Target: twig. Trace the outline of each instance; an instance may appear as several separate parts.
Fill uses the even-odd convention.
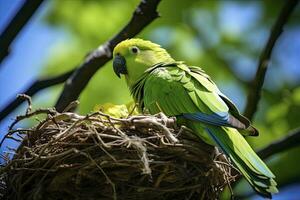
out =
[[[34,95],[38,92],[46,88],[62,83],[67,80],[70,75],[76,70],[71,70],[65,73],[54,77],[43,79],[37,80],[33,82],[29,88],[24,91],[20,92],[23,94],[25,94],[32,97]],[[0,112],[0,121],[2,120],[14,110],[22,103],[24,102],[24,99],[22,99],[16,98],[6,105]]]
[[[2,61],[9,53],[9,49],[10,45],[13,41],[22,28],[24,27],[31,17],[35,12],[43,1],[44,0],[28,0],[24,2],[22,6],[14,17],[11,21],[7,26],[0,36],[0,65]]]
[[[300,0],[287,0],[278,17],[273,27],[272,28],[271,33],[265,47],[260,56],[259,62],[255,77],[251,82],[251,86],[248,94],[246,108],[244,114],[248,119],[252,120],[253,117],[257,109],[258,103],[260,99],[261,95],[261,91],[264,81],[265,76],[269,63],[272,51],[275,44],[277,40],[283,31],[283,27],[287,22],[289,17],[299,1]]]
[[[129,125],[140,126],[152,127],[153,126],[161,130],[162,132],[171,143],[174,144],[178,143],[178,139],[169,131],[168,127],[175,127],[176,125],[176,119],[174,118],[168,118],[165,116],[161,116],[161,114],[157,116],[142,116],[144,115],[139,116],[135,116],[125,119],[120,119],[112,117],[104,113],[98,112],[94,114],[98,114],[107,118],[109,122],[113,127],[114,125],[111,121],[111,120],[118,121],[129,124]]]
[[[80,65],[68,80],[65,84],[63,91],[60,96],[55,106],[57,110],[61,112],[70,102],[76,100],[91,78],[96,72],[100,68],[107,62],[112,58],[112,51],[115,46],[121,41],[134,36],[140,32],[145,27],[155,19],[159,16],[156,10],[160,0],[142,0],[141,2],[134,12],[132,17],[128,24],[115,36],[112,39],[100,46],[98,48],[88,55],[84,62]]]
[[[92,158],[90,154],[80,151],[79,152],[79,153],[89,159],[100,171],[104,176],[105,177],[107,182],[111,185],[113,192],[113,199],[116,200],[117,200],[117,196],[115,184],[114,183],[108,176],[99,164]]]
[[[146,125],[150,127],[153,126],[154,126],[161,130],[162,132],[166,137],[172,144],[178,143],[178,139],[170,132],[168,128],[154,119],[150,118],[146,118],[144,119],[140,119],[131,121],[137,126]]]
[[[4,139],[10,138],[11,135],[17,131],[12,130],[15,125],[19,122],[25,119],[27,119],[33,116],[41,114],[50,114],[52,115],[56,113],[56,111],[52,109],[38,109],[32,112],[26,113],[25,115],[21,115],[17,116],[13,123],[9,126],[9,130],[7,134],[5,135],[4,136],[0,142],[0,147],[2,147],[3,143],[6,140]],[[18,130],[21,131],[23,130]]]
[[[31,97],[25,94],[20,94],[16,97],[22,100],[26,100],[28,104],[28,106],[26,110],[26,114],[25,112],[26,116],[32,109],[32,102]]]
[[[110,146],[106,144],[98,134],[98,133],[95,129],[95,132],[94,132],[98,140],[101,144],[101,145],[97,142],[94,136],[92,136],[93,140],[101,150],[105,153],[115,162],[116,162],[118,161],[114,158],[115,157],[111,155],[106,149],[110,148]]]
[[[48,114],[53,115],[57,113],[54,109],[50,109],[49,108],[45,109],[38,109],[32,112],[29,112],[28,114],[27,110],[25,115],[18,115],[13,123],[10,125],[9,130],[13,130],[11,129],[19,122],[24,119],[30,118],[32,116],[42,114]]]
[[[72,111],[79,105],[79,101],[77,99],[76,101],[72,101],[63,111],[63,113],[66,112]]]
[[[257,152],[260,157],[264,159],[265,159],[271,156],[272,155],[279,153],[297,146],[300,146],[300,127],[298,128],[293,130],[288,133],[285,137],[275,141],[266,147],[262,149]]]

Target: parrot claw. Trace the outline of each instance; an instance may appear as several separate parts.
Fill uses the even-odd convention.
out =
[[[177,143],[179,142],[177,138],[170,132],[168,128],[175,128],[176,126],[176,118],[174,117],[170,117],[172,118],[167,117],[164,113],[161,112],[156,114],[153,116],[161,120],[160,121],[160,122],[163,127],[165,135],[169,141],[170,142],[173,144]]]
[[[160,112],[154,115],[154,116],[158,118],[162,119],[163,123],[165,123],[168,119],[168,117],[162,112]]]
[[[160,112],[154,115],[154,116],[160,119],[162,124],[167,127],[174,127],[176,123],[174,122],[176,122],[176,118],[174,117],[170,117],[172,118],[167,117],[163,112]]]
[[[160,129],[170,143],[174,144],[179,142],[178,140],[169,129],[169,128],[173,128],[176,127],[176,118],[174,117],[168,118],[165,114],[161,113],[159,113],[153,116],[146,115],[144,116],[133,116],[129,118],[128,119],[131,124],[139,125],[143,124],[147,124],[149,127],[149,124],[156,127]]]

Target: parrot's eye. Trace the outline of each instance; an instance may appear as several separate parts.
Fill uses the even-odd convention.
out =
[[[131,48],[131,52],[135,54],[139,52],[139,51],[138,47],[134,46]]]

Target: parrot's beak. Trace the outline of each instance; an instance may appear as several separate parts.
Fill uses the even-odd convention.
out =
[[[116,54],[118,55],[115,55],[113,62],[113,68],[116,75],[120,78],[120,74],[127,74],[126,63],[126,61],[123,56]]]

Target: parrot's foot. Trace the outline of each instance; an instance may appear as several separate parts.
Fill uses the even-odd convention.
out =
[[[155,120],[159,122],[160,126],[163,131],[163,132],[168,140],[173,144],[177,143],[179,142],[177,138],[172,134],[168,128],[174,128],[176,125],[176,119],[175,117],[169,118],[163,113],[161,112],[156,114],[153,116],[161,120]]]
[[[155,117],[160,119],[162,121],[160,121],[164,126],[168,127],[172,128],[171,127],[175,128],[176,126],[176,117],[167,117],[164,113],[160,112],[154,115]]]
[[[161,113],[159,113],[153,116],[133,116],[127,119],[130,123],[136,126],[140,126],[147,125],[147,126],[151,125],[161,130],[165,137],[170,143],[174,144],[179,142],[178,140],[172,133],[169,129],[170,128],[174,128],[176,125],[176,118],[168,118],[165,114]]]
[[[168,118],[164,113],[160,112],[154,115],[154,116],[162,120],[162,124],[166,126],[167,124]]]

